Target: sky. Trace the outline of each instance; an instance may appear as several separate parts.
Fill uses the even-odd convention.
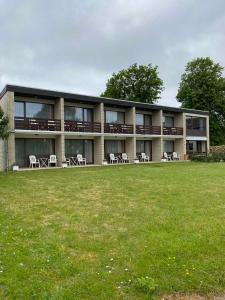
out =
[[[159,76],[163,79],[165,88],[158,103],[170,106],[179,106],[176,97],[181,75],[184,71],[186,63],[194,58],[210,56],[213,60],[225,67],[225,0],[94,0],[66,0],[62,1],[48,0],[0,0],[0,90],[7,84],[13,84],[76,93],[98,96],[104,91],[107,80],[112,73],[128,67],[133,63],[158,65]]]

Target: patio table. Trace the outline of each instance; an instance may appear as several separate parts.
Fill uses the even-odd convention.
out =
[[[40,167],[48,167],[48,158],[39,158],[40,163]]]
[[[78,165],[77,164],[77,157],[69,157],[71,167],[72,166]]]

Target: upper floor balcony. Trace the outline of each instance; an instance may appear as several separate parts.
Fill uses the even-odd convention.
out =
[[[181,127],[163,127],[163,135],[183,135],[183,128]]]
[[[136,125],[136,134],[140,134],[157,135],[161,135],[161,128],[160,126],[156,126],[142,125]]]
[[[186,135],[189,136],[194,136],[198,137],[200,136],[204,137],[207,135],[206,126],[206,119],[207,118],[203,117],[187,116],[186,119]]]
[[[61,121],[59,120],[49,119],[31,118],[19,117],[15,117],[15,129],[24,130],[29,130],[48,131],[60,131],[61,129]]]
[[[104,132],[106,133],[123,134],[133,134],[133,125],[123,124],[109,123],[105,123],[104,126]]]
[[[67,120],[65,121],[64,122],[64,130],[67,132],[86,132],[101,133],[101,124],[100,122],[96,122],[78,121],[73,121]]]

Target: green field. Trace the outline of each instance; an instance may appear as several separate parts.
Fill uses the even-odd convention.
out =
[[[7,173],[0,173],[0,299],[14,299],[18,300],[37,299],[65,300],[70,299],[147,299],[173,294],[177,292],[206,294],[210,293],[221,294],[225,291],[225,163],[166,163],[155,164],[64,169]]]

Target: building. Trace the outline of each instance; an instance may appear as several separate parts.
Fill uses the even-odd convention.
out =
[[[47,157],[51,154],[56,154],[60,166],[66,157],[75,157],[78,153],[86,157],[88,163],[101,165],[104,159],[108,159],[109,153],[119,153],[126,152],[131,162],[136,158],[139,153],[144,152],[149,156],[152,161],[161,161],[164,151],[168,153],[177,152],[181,160],[187,159],[187,155],[195,153],[207,153],[209,148],[209,121],[208,112],[182,108],[175,108],[122,100],[88,96],[41,89],[32,88],[10,85],[6,85],[0,95],[0,105],[9,118],[10,135],[7,144],[0,140],[0,169],[4,170],[7,165],[11,167],[15,163],[22,167],[28,167],[29,163],[28,158],[31,154],[41,157]]]

